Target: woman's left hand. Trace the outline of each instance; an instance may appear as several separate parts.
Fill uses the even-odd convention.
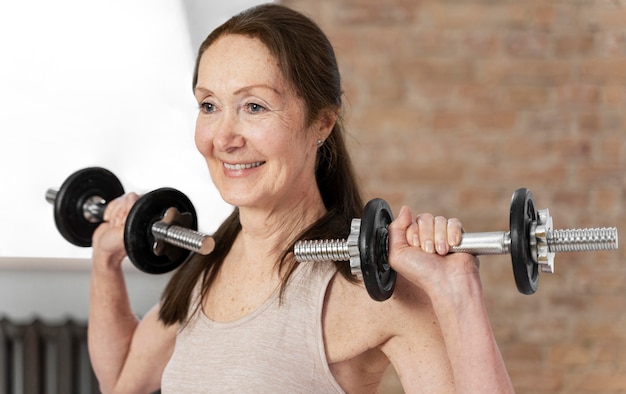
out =
[[[461,241],[463,230],[461,223],[458,219],[448,219],[430,214],[420,214],[413,219],[412,212],[406,207],[402,207],[397,217],[389,226],[389,260],[391,267],[401,275],[422,288],[428,293],[447,289],[453,291],[457,286],[453,282],[468,275],[478,277],[478,259],[474,256],[463,253],[448,254],[451,246],[458,245]]]

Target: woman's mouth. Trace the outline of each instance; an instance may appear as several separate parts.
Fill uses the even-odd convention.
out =
[[[262,161],[259,161],[261,162],[245,163],[240,163],[234,164],[228,163],[224,163],[224,168],[228,170],[234,170],[232,171],[240,170],[244,170],[261,166],[266,162]]]

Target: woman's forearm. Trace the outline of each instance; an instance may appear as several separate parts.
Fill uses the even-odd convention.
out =
[[[102,261],[111,257],[94,255],[94,261],[91,278],[88,333],[88,343],[90,358],[96,375],[104,392],[110,392],[115,385],[120,375],[130,348],[133,334],[138,324],[138,319],[132,312],[121,265]]]
[[[456,282],[459,288],[455,289],[454,295],[436,295],[431,298],[435,312],[439,321],[454,376],[458,393],[514,393],[513,387],[504,362],[492,331],[483,299],[482,287],[476,273],[476,277],[469,276],[466,280],[460,280]]]

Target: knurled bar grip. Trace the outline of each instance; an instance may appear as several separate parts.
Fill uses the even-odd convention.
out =
[[[157,221],[152,226],[151,230],[156,240],[160,240],[181,248],[185,249],[204,255],[210,254],[214,250],[215,243],[212,237],[192,229],[166,223],[162,221]]]

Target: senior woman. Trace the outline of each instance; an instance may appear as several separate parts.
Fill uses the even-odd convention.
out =
[[[394,295],[386,302],[371,301],[361,282],[354,280],[346,263],[296,264],[291,250],[298,239],[346,237],[351,219],[361,215],[363,203],[344,141],[340,114],[342,90],[333,49],[322,31],[310,19],[283,6],[268,4],[248,9],[225,22],[208,36],[199,50],[192,88],[199,107],[194,140],[223,199],[236,207],[214,235],[217,249],[209,256],[195,255],[174,274],[159,303],[140,322],[131,311],[120,264],[125,255],[122,237],[124,220],[137,195],[130,193],[110,203],[94,238],[89,325],[89,352],[103,392],[149,392],[160,388],[164,392],[316,392],[375,393],[386,369],[392,363],[406,392],[511,392],[512,387],[484,307],[476,258],[466,254],[447,254],[449,246],[460,243],[461,222],[425,214],[416,217],[404,206],[390,225],[389,263],[399,274]]]

